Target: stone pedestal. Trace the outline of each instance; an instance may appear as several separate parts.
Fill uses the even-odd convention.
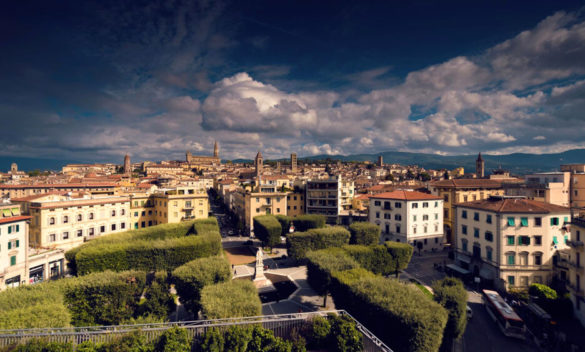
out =
[[[255,272],[253,282],[256,287],[260,293],[270,292],[276,290],[272,283],[264,274],[263,253],[261,248],[259,248],[256,255],[256,261]]]

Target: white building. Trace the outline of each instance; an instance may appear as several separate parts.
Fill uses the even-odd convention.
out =
[[[0,290],[9,287],[15,287],[26,282],[27,278],[27,267],[26,269],[28,241],[27,225],[26,221],[31,217],[21,215],[19,206],[12,204],[0,204]]]
[[[405,242],[417,247],[417,243],[422,243],[423,250],[441,249],[444,243],[443,232],[443,199],[434,195],[413,191],[398,190],[391,192],[386,192],[371,196],[369,203],[369,222],[379,225],[381,229],[381,241],[389,241]]]
[[[455,223],[455,253],[456,265],[485,281],[492,281],[497,288],[526,287],[533,283],[549,284],[553,275],[553,256],[556,250],[567,248],[568,233],[565,224],[569,222],[570,216],[569,208],[519,197],[501,196],[492,196],[487,199],[457,204]]]

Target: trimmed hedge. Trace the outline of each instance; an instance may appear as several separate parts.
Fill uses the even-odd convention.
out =
[[[396,242],[392,241],[388,241],[384,243],[384,244],[394,260],[394,270],[397,272],[406,269],[412,257],[413,251],[413,247],[406,243]]]
[[[443,344],[446,348],[451,345],[452,341],[459,339],[464,333],[467,323],[466,309],[468,294],[462,282],[456,278],[448,277],[433,283],[432,287],[434,294],[434,300],[441,305],[448,311],[449,315],[443,338]]]
[[[229,262],[224,257],[214,256],[216,257],[201,258],[187,263],[175,269],[172,273],[172,282],[174,283],[181,302],[187,310],[196,316],[200,308],[201,291],[204,286],[226,281],[231,279],[232,273]]]
[[[367,222],[356,222],[349,225],[349,230],[351,234],[350,240],[350,244],[371,245],[378,244],[380,240],[380,236],[381,230],[379,226],[375,224]]]
[[[295,260],[301,260],[305,258],[308,251],[314,250],[318,250],[333,247],[340,247],[349,243],[350,232],[340,226],[334,226],[325,228],[313,229],[307,232],[302,232],[290,234],[287,238],[288,255]]]
[[[140,300],[135,316],[142,317],[162,321],[166,321],[168,316],[175,310],[176,306],[173,294],[170,293],[170,279],[167,272],[163,271],[161,271],[147,275],[147,279],[150,283],[146,288],[144,295],[145,299]]]
[[[272,247],[280,243],[280,237],[282,232],[282,228],[280,223],[275,216],[271,215],[261,215],[253,218],[254,233],[257,238],[261,240],[263,244]]]
[[[388,275],[396,271],[396,260],[388,250],[388,248],[384,245],[372,245],[368,246],[360,245],[347,245],[342,248],[364,268],[371,271],[376,274]]]
[[[325,216],[321,215],[306,214],[304,215],[300,215],[293,218],[292,221],[296,231],[302,232],[310,230],[310,229],[323,228],[325,227],[326,220]]]
[[[100,273],[95,273],[77,281],[75,285],[66,290],[64,297],[65,303],[71,314],[71,323],[76,326],[101,325],[117,325],[132,318],[145,287],[146,277],[145,272],[131,271],[116,273],[108,271]]]
[[[318,294],[323,295],[329,292],[331,281],[331,276],[332,272],[349,270],[352,269],[359,268],[359,264],[353,259],[341,248],[330,248],[316,251],[310,251],[306,257],[308,259],[307,266],[307,281],[310,285]]]
[[[292,218],[288,216],[282,215],[278,214],[280,215],[275,215],[277,221],[280,223],[282,230],[280,235],[285,237],[289,234],[290,226],[292,222]]]
[[[217,319],[237,317],[256,316],[261,315],[261,303],[256,288],[252,282],[247,280],[232,280],[228,282],[205,286],[201,292],[201,304],[203,316],[209,319]]]
[[[391,348],[395,351],[437,351],[441,344],[443,333],[448,317],[446,310],[438,304],[430,300],[417,288],[413,285],[404,284],[394,280],[381,277],[365,277],[359,278],[355,275],[335,275],[335,279],[339,282],[338,289],[333,290],[332,294],[338,309],[345,309],[386,343]]]
[[[71,261],[71,265],[80,275],[107,270],[119,271],[130,270],[171,270],[187,262],[198,258],[218,255],[221,251],[221,238],[216,220],[212,218],[187,223],[160,225],[147,229],[132,231],[111,235],[91,241],[69,252],[68,257]],[[193,233],[197,235],[189,235]]]

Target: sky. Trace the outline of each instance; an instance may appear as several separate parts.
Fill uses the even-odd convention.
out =
[[[253,158],[259,149],[266,158],[287,157],[292,151],[301,156],[321,154],[349,154],[403,151],[445,154],[506,153],[518,152],[547,153],[585,147],[585,4],[581,1],[303,1],[67,1],[28,1],[4,3],[0,16],[0,156],[32,157],[86,161],[120,161],[127,152],[134,161],[183,159],[186,149],[197,155],[210,155],[217,139],[222,159]]]

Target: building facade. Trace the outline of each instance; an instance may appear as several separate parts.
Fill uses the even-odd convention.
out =
[[[532,200],[521,197],[499,196],[492,196],[487,199],[458,204],[456,206],[455,239],[454,244],[456,265],[476,277],[493,284],[499,289],[507,289],[517,287],[525,288],[534,283],[550,284],[553,274],[553,256],[556,250],[565,248],[568,237],[565,224],[569,224],[570,214],[569,208]]]
[[[6,204],[0,204],[0,290],[10,287],[16,287],[26,283],[28,276],[26,263],[28,256],[28,245],[27,222],[31,217],[21,215],[20,208],[18,205],[8,203]]]
[[[549,172],[547,173],[538,173],[525,176],[525,183],[518,183],[503,184],[506,195],[515,196],[523,196],[529,199],[540,201],[557,205],[568,207],[570,206],[570,172]]]
[[[571,237],[568,244],[571,249],[570,253],[568,282],[568,286],[576,318],[585,326],[585,248],[584,244],[585,238],[585,218],[574,218],[571,224]]]
[[[332,176],[324,180],[313,180],[307,181],[306,188],[306,213],[324,215],[328,224],[337,224],[339,216],[343,210],[350,211],[354,194],[354,185],[353,181],[343,180],[342,176],[337,176]]]
[[[387,192],[374,195],[369,197],[369,222],[376,224],[381,227],[381,242],[388,241],[394,241],[412,244],[416,249],[419,245],[424,250],[437,250],[442,249],[444,243],[443,228],[443,198],[420,192],[398,190],[400,191]]]

